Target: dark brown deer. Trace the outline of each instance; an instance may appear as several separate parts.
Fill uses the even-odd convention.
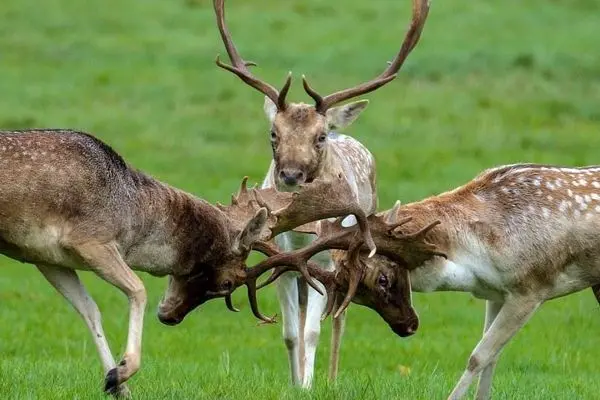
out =
[[[321,218],[344,215],[355,210],[362,227],[366,227],[365,216],[357,206],[352,206],[351,191],[316,182],[302,193],[275,193],[263,190],[264,196],[286,206],[272,212],[261,206],[237,215],[235,208],[216,207],[194,196],[160,182],[128,166],[122,158],[107,145],[88,134],[64,130],[0,131],[0,253],[19,261],[34,264],[44,276],[79,312],[91,332],[106,374],[105,391],[118,395],[127,395],[129,390],[123,383],[140,369],[143,318],[146,304],[146,290],[133,270],[143,271],[156,276],[169,276],[169,286],[159,309],[158,318],[166,324],[177,324],[191,310],[211,298],[225,297],[228,307],[232,308],[230,294],[238,285],[247,284],[252,308],[258,315],[255,295],[257,277],[269,268],[246,268],[245,261],[255,242],[269,239],[272,235]],[[121,290],[129,299],[129,330],[125,354],[117,366],[113,358],[102,328],[100,312],[78,278],[76,270],[89,270]],[[322,209],[322,194],[338,203]]]
[[[598,299],[600,283],[600,166],[577,168],[529,164],[517,164],[487,170],[463,187],[418,202],[395,207],[377,217],[391,227],[399,227],[388,231],[390,237],[398,237],[396,249],[382,241],[380,233],[386,231],[370,221],[370,229],[379,254],[370,259],[360,256],[350,259],[339,253],[339,267],[344,273],[318,278],[334,287],[358,282],[355,300],[376,310],[388,323],[407,307],[409,298],[402,304],[393,304],[400,294],[397,286],[409,283],[414,291],[459,291],[472,293],[476,297],[487,301],[483,336],[469,358],[466,369],[450,395],[450,399],[463,398],[475,377],[480,376],[476,398],[487,399],[490,395],[494,368],[502,349],[544,302],[591,287]],[[347,235],[350,228],[331,225],[322,229],[323,238]],[[429,221],[435,222],[408,241],[406,232],[428,225]]]
[[[386,69],[374,79],[358,85],[323,97],[309,85],[307,80],[303,78],[304,89],[314,101],[314,105],[302,103],[288,103],[286,97],[291,84],[291,74],[280,91],[253,75],[248,68],[252,63],[243,59],[236,48],[226,24],[224,12],[224,0],[214,0],[218,28],[232,65],[226,65],[217,58],[218,65],[238,76],[242,81],[265,95],[264,109],[270,124],[270,136],[274,157],[262,187],[274,187],[283,191],[293,191],[298,189],[298,185],[316,179],[328,180],[337,177],[341,173],[353,188],[356,197],[365,213],[370,214],[376,210],[375,163],[369,151],[355,139],[334,132],[350,125],[368,105],[367,99],[336,106],[345,101],[372,92],[393,80],[411,51],[417,44],[428,13],[429,5],[427,0],[414,0],[411,25],[396,56]],[[278,295],[283,316],[283,336],[288,351],[292,380],[294,384],[310,387],[312,381],[316,348],[320,332],[320,317],[327,299],[308,287],[303,279],[298,280],[296,274],[285,274],[278,282]],[[337,374],[340,342],[344,324],[344,315],[340,314],[333,322],[332,345],[329,376],[333,381]],[[312,235],[288,233],[277,238],[280,247],[287,250],[293,250],[309,243],[313,239]],[[324,269],[334,269],[329,254],[319,255],[318,261]],[[353,224],[351,218],[345,224]]]

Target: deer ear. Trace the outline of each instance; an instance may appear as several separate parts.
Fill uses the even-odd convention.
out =
[[[368,100],[361,100],[353,102],[327,110],[326,115],[329,130],[341,129],[348,126],[357,119],[360,114],[367,106],[369,102]]]
[[[260,239],[261,233],[266,225],[268,214],[266,208],[260,208],[251,220],[247,224],[234,241],[233,246],[234,252],[240,253],[249,251],[253,243]]]
[[[278,111],[277,107],[275,104],[269,97],[265,96],[265,99],[263,108],[266,115],[268,119],[271,123],[273,122]]]

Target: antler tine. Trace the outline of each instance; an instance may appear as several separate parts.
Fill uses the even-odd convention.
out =
[[[250,278],[246,280],[247,291],[249,302],[253,313],[255,317],[259,319],[265,323],[276,323],[275,316],[271,317],[267,317],[263,315],[260,311],[258,307],[257,297],[256,278]]]
[[[389,231],[393,232],[397,230],[398,228],[407,223],[412,221],[413,219],[412,217],[408,217],[398,222],[393,223],[389,225]]]
[[[231,294],[230,294],[225,297],[225,301],[227,308],[231,311],[235,312],[239,312],[240,310],[233,306],[233,304]]]
[[[332,106],[345,100],[364,94],[371,92],[386,84],[395,78],[397,73],[410,53],[416,45],[421,35],[424,24],[428,15],[429,7],[429,0],[413,0],[412,18],[411,23],[400,49],[393,61],[388,66],[380,75],[372,80],[347,89],[336,92],[323,98],[319,95],[309,86],[307,82],[303,82],[305,89],[310,96],[315,99],[317,111],[323,114]]]
[[[362,245],[362,241],[358,239],[348,250],[348,261],[352,267],[349,270],[350,278],[348,284],[348,291],[342,303],[333,316],[337,319],[343,313],[350,304],[355,295],[362,278],[363,270],[361,266],[360,256],[360,252]]]
[[[419,238],[423,237],[431,230],[438,225],[441,224],[441,220],[437,220],[432,222],[418,231],[410,234],[406,236],[412,238]]]
[[[253,76],[247,66],[257,65],[253,62],[247,62],[242,59],[232,39],[225,21],[224,0],[213,0],[213,4],[217,19],[217,24],[219,31],[232,65],[228,65],[220,61],[219,56],[216,59],[216,64],[220,67],[233,73],[250,86],[267,96],[277,106],[280,111],[286,109],[286,103],[285,99],[291,83],[291,74],[289,74],[283,88],[280,92],[268,83]]]
[[[272,213],[272,209],[263,198],[259,191],[255,188],[253,188],[252,191],[255,200],[260,207],[262,207],[266,208],[269,213]]]
[[[335,304],[337,297],[337,290],[336,292],[337,285],[331,285],[327,287],[327,296],[328,296],[325,310],[321,317],[322,322],[324,320],[331,315],[334,309]]]

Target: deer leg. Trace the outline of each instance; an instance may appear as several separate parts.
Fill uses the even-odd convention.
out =
[[[538,298],[520,297],[512,297],[505,302],[491,325],[473,351],[469,359],[467,367],[451,394],[450,393],[449,399],[455,400],[463,397],[466,393],[475,376],[496,359],[502,349],[507,343],[529,319],[541,303]]]
[[[284,273],[276,282],[278,297],[281,309],[283,326],[283,339],[288,352],[288,356],[290,367],[292,384],[297,385],[301,383],[299,355],[299,339],[300,335],[299,326],[298,294],[297,277],[295,273]]]
[[[333,318],[332,325],[331,348],[329,368],[329,374],[328,376],[330,381],[335,381],[337,377],[339,364],[339,355],[341,343],[341,339],[344,331],[345,326],[346,310],[337,318]],[[336,305],[335,309],[341,305],[341,299],[336,299]]]
[[[307,307],[308,299],[308,284],[306,280],[302,277],[297,277],[298,293],[299,317],[299,332],[301,333],[305,332],[306,320]],[[300,377],[301,383],[304,379],[305,359],[305,344],[304,335],[300,333],[299,338],[299,365]]]
[[[321,325],[321,317],[326,306],[327,298],[321,295],[311,287],[308,287],[308,292],[306,318],[304,330],[304,339],[305,349],[304,366],[302,388],[310,388],[313,380],[315,355],[320,335]],[[325,290],[319,281],[317,283],[325,294]]]
[[[143,320],[147,298],[145,289],[141,280],[126,264],[119,253],[115,244],[86,243],[72,246],[72,249],[81,256],[85,263],[99,276],[109,283],[117,287],[128,297],[129,305],[129,326],[126,350],[121,362],[107,373],[105,383],[105,392],[114,393],[121,384],[126,381],[140,369]]]
[[[497,360],[497,355],[482,371],[479,378],[476,397],[477,400],[485,400],[490,398],[491,386],[495,367]],[[487,332],[498,314],[502,306],[502,303],[493,302],[488,300],[486,303],[486,310],[483,334]]]
[[[105,374],[116,366],[102,327],[101,316],[99,309],[79,279],[77,273],[73,270],[61,267],[42,265],[37,265],[38,269],[46,279],[75,309],[81,316],[89,329],[99,354]],[[129,397],[130,393],[126,385],[122,384],[115,391],[115,395],[120,396]]]

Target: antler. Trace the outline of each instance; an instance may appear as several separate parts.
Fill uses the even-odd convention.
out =
[[[286,110],[286,97],[291,84],[291,73],[289,73],[281,92],[266,82],[254,77],[247,66],[255,66],[257,63],[244,61],[240,55],[232,39],[225,21],[224,0],[214,0],[213,3],[217,19],[217,23],[221,37],[224,43],[232,65],[228,65],[220,61],[219,56],[216,59],[216,64],[220,67],[229,71],[236,75],[247,84],[270,98],[280,111]]]
[[[315,100],[315,108],[319,113],[324,114],[330,107],[343,101],[373,91],[386,84],[395,78],[397,73],[410,53],[416,45],[419,39],[429,11],[429,0],[413,0],[413,7],[411,23],[398,54],[385,70],[378,76],[374,79],[354,87],[339,91],[324,97],[320,96],[308,83],[303,75],[303,84],[305,91]]]
[[[301,185],[299,192],[280,192],[273,188],[259,189],[247,189],[247,176],[243,179],[238,193],[231,198],[231,205],[225,206],[217,203],[217,207],[227,215],[232,226],[237,230],[241,230],[260,208],[266,208],[268,212],[268,219],[267,228],[263,233],[261,239],[267,241],[281,233],[292,230],[308,233],[317,233],[316,221],[329,218],[344,217],[354,214],[366,245],[370,251],[370,256],[376,253],[376,247],[371,234],[366,214],[359,205],[347,180],[340,175],[330,180],[315,179],[312,183]]]
[[[325,287],[328,295],[328,310],[330,309],[329,304],[335,297],[338,289],[334,272],[322,270],[318,265],[308,260],[321,251],[335,248],[347,250],[349,241],[354,244],[349,247],[360,250],[362,242],[357,232],[343,231],[331,237],[321,237],[305,247],[288,253],[282,253],[273,243],[260,242],[255,245],[254,249],[268,256],[268,258],[251,268],[247,268],[246,284],[251,307],[253,312],[256,317],[266,322],[274,322],[272,318],[265,317],[258,309],[256,298],[256,290],[270,284],[282,274],[289,271],[299,271],[311,286],[323,296],[321,288],[314,283],[313,277],[320,281]],[[256,284],[257,280],[262,274],[271,269],[275,269],[271,276],[257,288]],[[348,305],[357,288],[347,295],[350,299]]]
[[[272,244],[262,243],[255,249],[270,257],[246,271],[252,284],[254,290],[258,276],[269,270],[274,269],[270,277],[258,287],[259,289],[273,282],[282,274],[289,271],[300,271],[310,284],[320,292],[311,281],[311,277],[320,281],[327,289],[328,301],[323,318],[331,314],[335,303],[336,294],[346,288],[346,296],[333,317],[337,318],[348,307],[364,275],[364,267],[360,259],[361,252],[368,250],[361,236],[357,226],[345,227],[341,224],[343,218],[339,218],[334,221],[321,221],[315,225],[314,233],[319,234],[319,238],[306,247],[287,253],[282,253]],[[433,228],[441,223],[438,219],[411,233],[403,233],[400,229],[413,219],[405,218],[397,221],[395,217],[399,202],[392,211],[382,215],[372,215],[367,218],[378,253],[408,267],[421,265],[425,261],[435,256],[447,258],[446,254],[426,240],[426,236]],[[307,260],[319,252],[331,249],[348,250],[347,262],[343,271],[347,278],[341,281],[337,272],[325,271]],[[259,318],[263,317],[258,310],[253,310]]]
[[[244,283],[247,287],[249,300],[253,313],[260,319],[266,322],[273,322],[273,319],[263,316],[258,309],[256,298],[256,279],[267,270],[285,265],[285,271],[281,270],[274,273],[273,280],[283,272],[292,270],[299,271],[313,288],[323,295],[321,288],[317,285],[311,276],[321,277],[318,266],[309,264],[308,260],[315,254],[329,248],[348,249],[348,240],[343,240],[335,247],[331,247],[335,238],[330,238],[319,240],[309,247],[295,253],[281,254],[276,247],[267,242],[280,233],[294,229],[309,233],[317,233],[321,231],[314,221],[328,218],[345,217],[350,214],[354,214],[358,222],[358,230],[339,232],[340,237],[348,236],[356,242],[365,243],[372,256],[376,250],[370,230],[367,217],[358,204],[350,186],[341,175],[329,181],[317,180],[302,186],[299,192],[280,192],[274,189],[248,189],[246,176],[242,181],[238,193],[232,196],[230,206],[217,205],[218,208],[226,214],[234,230],[241,231],[246,224],[259,208],[265,208],[268,212],[266,229],[261,233],[261,241],[254,244],[254,250],[260,251],[272,258],[267,259],[253,268],[247,269]],[[338,218],[340,225],[343,218]]]

